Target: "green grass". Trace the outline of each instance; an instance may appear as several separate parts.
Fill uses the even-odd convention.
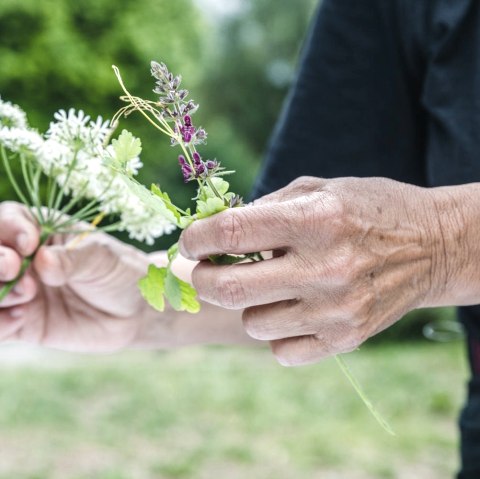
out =
[[[419,342],[368,347],[345,357],[370,397],[396,431],[397,437],[390,437],[375,422],[331,359],[314,366],[292,369],[279,367],[267,350],[212,348],[198,348],[166,353],[131,353],[97,358],[50,354],[33,364],[1,366],[0,375],[0,479],[145,479],[222,478],[331,479],[450,478],[458,466],[456,419],[463,397],[466,374],[461,343],[444,345]]]

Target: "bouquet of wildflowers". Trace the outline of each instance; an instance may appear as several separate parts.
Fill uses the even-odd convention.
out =
[[[127,231],[132,238],[152,244],[156,238],[175,229],[175,219],[163,201],[133,179],[142,165],[140,160],[141,142],[125,129],[113,140],[114,124],[99,117],[95,121],[81,111],[69,110],[56,112],[47,132],[42,135],[28,125],[26,114],[17,106],[0,98],[0,155],[5,173],[21,202],[27,206],[30,214],[41,230],[40,245],[46,243],[53,234],[84,234],[94,231]],[[0,288],[0,303],[27,270],[35,254],[24,259],[19,277]],[[107,216],[113,218],[108,226],[101,226],[100,222]]]

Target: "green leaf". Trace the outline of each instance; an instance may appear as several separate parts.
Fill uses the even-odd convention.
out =
[[[138,284],[142,295],[149,304],[157,310],[163,312],[165,308],[165,297],[173,308],[178,311],[186,311],[190,313],[197,313],[200,309],[200,304],[196,299],[196,290],[188,283],[183,281],[174,275],[172,271],[166,267],[158,267],[152,264],[148,268],[148,272],[146,276],[140,280]]]
[[[191,216],[182,216],[180,219],[178,226],[179,228],[184,229],[188,227],[194,220],[195,219]]]
[[[229,187],[229,183],[221,178],[217,177],[213,177],[209,180],[211,180],[215,188],[221,196],[225,195],[228,191]],[[209,198],[218,198],[212,189],[207,183],[199,189],[198,200],[205,201]]]
[[[157,213],[160,214],[173,224],[178,225],[178,218],[172,208],[167,206],[166,202],[160,197],[154,194],[147,188],[129,176],[122,174],[121,177],[131,191],[147,206]]]
[[[146,276],[138,281],[138,285],[142,295],[148,303],[155,309],[162,312],[164,311],[165,303],[164,299],[165,285],[167,274],[167,268],[164,267],[160,268],[152,264],[148,268],[148,272]]]
[[[133,134],[128,131],[124,129],[118,138],[119,139],[113,139],[111,143],[114,151],[115,151],[115,157],[118,163],[122,166],[126,164],[129,161],[139,156],[142,150],[141,144],[141,140],[133,136]]]
[[[197,293],[195,289],[188,283],[179,279],[178,279],[180,286],[181,293],[182,297],[182,309],[190,313],[194,314],[200,312],[200,303],[196,300]]]
[[[212,197],[214,198],[209,198],[205,201],[199,200],[197,202],[197,214],[196,212],[197,219],[205,218],[213,215],[227,209],[225,205],[223,200],[217,197]]]
[[[178,311],[186,311],[190,313],[197,313],[200,309],[200,304],[196,299],[197,291],[188,283],[175,276],[169,268],[168,270],[165,283],[165,296],[173,308]]]
[[[181,215],[173,204],[168,194],[168,193],[162,191],[158,185],[152,183],[151,188],[151,192],[162,200],[166,208],[171,212],[172,212],[176,219],[176,224],[179,225],[181,217]]]
[[[180,311],[182,310],[182,295],[179,282],[180,280],[172,273],[171,269],[167,269],[167,275],[165,281],[165,296],[170,304],[175,310]]]

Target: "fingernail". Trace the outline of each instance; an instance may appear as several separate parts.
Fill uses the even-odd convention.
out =
[[[15,294],[20,295],[24,294],[25,290],[24,286],[20,283],[19,283],[14,286],[13,291]]]
[[[27,234],[25,233],[20,233],[17,237],[16,239],[16,243],[19,250],[23,252],[26,251],[29,245],[29,239]]]
[[[22,308],[18,308],[19,307],[15,308],[14,307],[11,311],[10,309],[9,315],[13,318],[19,318],[22,316],[23,316],[24,311]]]

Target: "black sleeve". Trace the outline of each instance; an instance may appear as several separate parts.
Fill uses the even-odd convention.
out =
[[[414,52],[416,44],[403,41],[404,36],[414,37],[415,24],[405,27],[403,16],[407,7],[414,10],[417,24],[425,19],[424,2],[372,0],[324,0],[316,14],[304,46],[297,79],[290,92],[270,143],[264,164],[254,189],[253,197],[258,197],[284,186],[298,176],[309,175],[326,177],[349,176],[382,176],[417,184],[425,184],[425,163],[424,159],[425,123],[424,113],[418,102],[419,91],[421,87],[420,70],[422,62]]]

